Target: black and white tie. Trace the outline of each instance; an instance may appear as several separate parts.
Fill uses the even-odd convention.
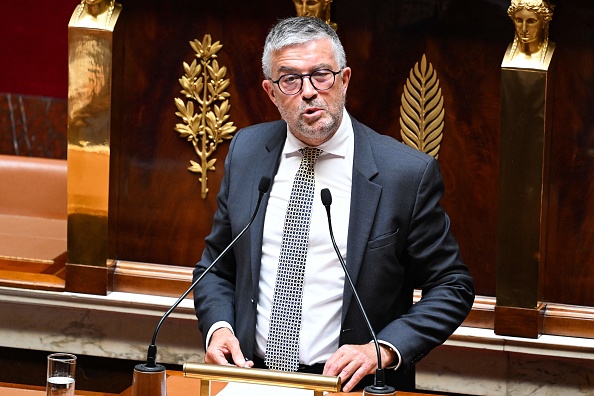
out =
[[[315,187],[314,164],[323,150],[315,148],[306,147],[299,150],[303,156],[300,166],[295,176],[285,218],[279,261],[271,311],[270,324],[265,357],[265,364],[271,369],[286,371],[297,371],[299,364],[299,333],[301,328],[303,283],[309,238],[310,220]]]

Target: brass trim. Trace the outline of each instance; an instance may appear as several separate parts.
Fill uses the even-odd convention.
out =
[[[340,391],[341,383],[340,377],[336,376],[328,376],[313,374],[280,371],[250,368],[242,368],[238,367],[196,363],[185,363],[183,366],[184,377],[199,378],[204,383],[210,381],[233,382],[238,382],[265,385],[270,385],[311,390],[320,395],[324,392],[336,392]],[[203,391],[206,387],[205,385],[201,390],[201,396],[207,396],[208,392],[204,395]]]
[[[187,104],[182,98],[175,98],[175,104],[178,111],[174,114],[182,119],[183,123],[176,124],[175,129],[179,134],[181,138],[185,138],[192,144],[200,162],[190,160],[191,165],[188,170],[200,174],[201,190],[202,199],[205,199],[209,190],[207,184],[207,171],[215,171],[216,158],[210,158],[224,139],[231,139],[236,129],[232,122],[228,122],[230,106],[229,99],[230,95],[226,90],[230,84],[230,80],[225,78],[227,67],[219,67],[216,57],[222,46],[219,41],[212,43],[211,36],[207,33],[201,42],[196,39],[189,43],[196,53],[196,57],[191,64],[183,63],[185,74],[178,80],[183,89],[181,93],[188,99]],[[195,101],[199,107],[199,112],[195,114],[194,105]]]
[[[427,62],[425,54],[423,54],[420,67],[418,61],[410,72],[401,99],[400,116],[401,135],[403,142],[407,145],[433,156],[437,159],[443,135],[445,111],[443,107],[443,98],[436,72],[431,64]]]
[[[35,263],[48,264],[53,264],[55,260],[47,259],[30,258],[26,257],[12,256],[0,255],[0,260],[9,260],[27,262]]]

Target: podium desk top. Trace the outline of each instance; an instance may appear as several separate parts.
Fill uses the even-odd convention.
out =
[[[167,370],[167,396],[178,396],[199,395],[200,387],[200,380],[198,379],[184,377],[182,372]],[[0,383],[0,395],[5,396],[46,396],[45,387]],[[75,391],[76,396],[132,396],[132,389],[131,387],[118,394],[78,390]],[[424,394],[398,391],[398,396],[428,396],[430,395]],[[361,392],[355,392],[345,393],[341,392],[331,394],[337,396],[344,396],[349,395],[354,396],[361,395]],[[212,388],[218,392],[224,388],[225,384],[221,383],[213,383]]]

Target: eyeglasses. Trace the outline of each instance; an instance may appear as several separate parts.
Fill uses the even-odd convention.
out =
[[[303,80],[305,77],[309,77],[311,85],[318,91],[322,91],[329,90],[334,84],[336,75],[340,73],[342,69],[336,72],[328,69],[321,69],[309,74],[289,74],[283,75],[275,81],[271,80],[272,83],[277,84],[281,92],[287,95],[294,95],[300,92],[303,86]]]

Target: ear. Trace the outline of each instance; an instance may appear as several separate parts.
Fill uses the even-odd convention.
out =
[[[351,70],[349,67],[345,67],[342,72],[341,74],[341,78],[343,86],[343,92],[346,96],[347,89],[350,81],[351,75]]]
[[[273,83],[269,80],[263,80],[262,85],[263,88],[268,95],[270,99],[274,104],[274,105],[278,107],[278,105],[275,96],[274,87]]]

